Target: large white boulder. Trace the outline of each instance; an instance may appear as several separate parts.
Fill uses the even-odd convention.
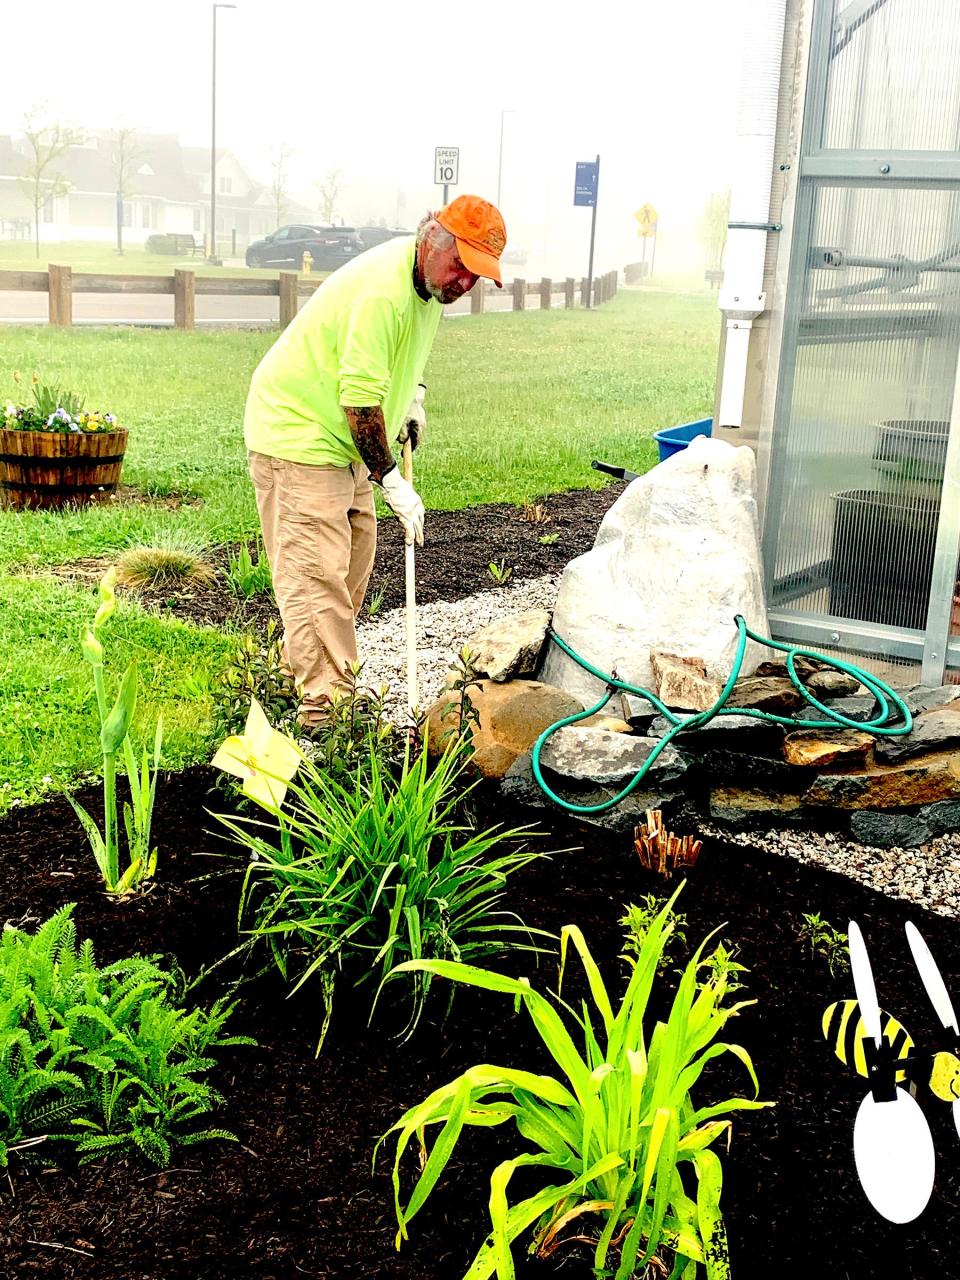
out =
[[[562,576],[553,622],[554,631],[595,667],[646,688],[656,688],[650,653],[657,651],[703,660],[707,677],[724,681],[730,673],[738,641],[733,617],[742,613],[751,629],[768,634],[758,534],[755,461],[753,451],[704,436],[630,484],[604,518],[592,550],[569,563]],[[550,643],[539,678],[571,693],[588,706],[600,698],[605,686]],[[751,675],[766,653],[759,645],[749,643],[742,672]]]

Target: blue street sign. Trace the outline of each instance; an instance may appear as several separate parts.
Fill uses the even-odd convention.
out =
[[[574,205],[579,206],[595,207],[597,202],[599,162],[577,162],[576,167]]]

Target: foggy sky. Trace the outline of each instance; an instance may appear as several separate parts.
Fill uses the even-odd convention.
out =
[[[459,192],[472,191],[495,199],[502,108],[505,115],[501,202],[512,244],[570,254],[584,242],[590,211],[571,207],[575,161],[602,155],[598,234],[616,263],[637,244],[632,212],[647,200],[660,210],[662,228],[694,225],[708,193],[729,184],[745,1],[689,0],[627,6],[602,0],[570,8],[527,0],[487,7],[392,3],[316,4],[295,0],[239,0],[237,9],[218,13],[218,143],[234,151],[258,179],[269,182],[272,155],[282,142],[292,149],[290,188],[299,194],[333,167],[342,170],[344,190],[339,213],[350,222],[384,215],[392,224],[402,192],[401,222],[409,226],[441,197],[433,182],[433,147],[455,145],[461,148]],[[93,130],[122,125],[178,135],[185,144],[210,146],[211,4],[204,0],[172,0],[148,5],[134,0],[38,0],[24,6],[6,4],[0,25],[5,53],[0,133],[18,134],[27,107],[46,103],[43,116]]]

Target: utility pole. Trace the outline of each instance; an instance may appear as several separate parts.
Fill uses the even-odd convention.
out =
[[[211,264],[219,265],[216,250],[216,97],[217,49],[217,11],[222,8],[237,9],[236,3],[217,3],[212,4],[212,100],[211,123],[211,187],[210,210],[210,242],[208,260]]]

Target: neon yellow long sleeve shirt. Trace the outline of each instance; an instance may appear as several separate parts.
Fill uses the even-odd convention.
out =
[[[343,407],[382,406],[389,441],[395,437],[419,383],[434,340],[441,313],[440,304],[432,299],[425,302],[415,292],[412,279],[415,239],[398,237],[363,253],[326,279],[262,359],[252,378],[245,409],[244,437],[247,448],[270,456],[308,464],[345,466],[359,460]]]

